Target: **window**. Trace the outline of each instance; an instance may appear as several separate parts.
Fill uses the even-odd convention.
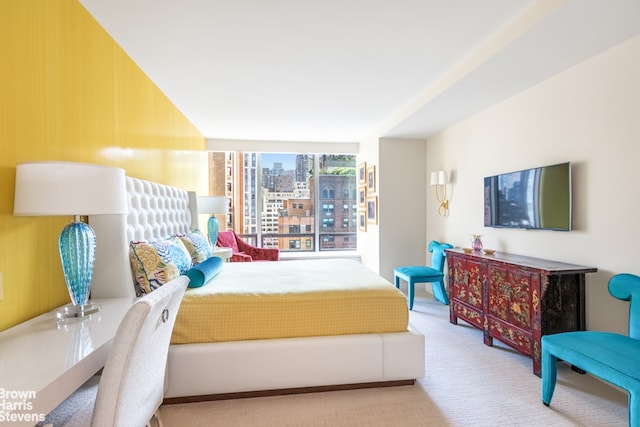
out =
[[[300,240],[289,240],[289,249],[300,249]]]
[[[226,180],[237,181],[226,184],[227,196],[231,198],[230,226],[240,235],[262,247],[279,247],[282,251],[355,250],[357,235],[357,197],[356,160],[354,155],[328,154],[226,152],[227,166],[222,172]],[[210,174],[216,174],[216,168],[209,167]],[[210,177],[210,181],[214,182],[217,177]],[[336,206],[339,213],[336,219]]]
[[[333,188],[327,187],[322,189],[322,199],[325,200],[332,200],[334,199],[335,191]]]

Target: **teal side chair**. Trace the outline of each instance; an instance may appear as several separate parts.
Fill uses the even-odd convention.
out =
[[[541,374],[542,400],[545,405],[549,406],[555,388],[557,375],[557,361],[561,360],[619,387],[628,391],[629,417],[629,427],[640,427],[640,346],[640,276],[629,274],[617,274],[610,279],[608,289],[611,296],[624,301],[630,301],[628,336],[609,332],[589,331],[581,331],[565,332],[542,336]]]
[[[394,269],[394,280],[396,288],[399,288],[401,279],[408,283],[408,301],[409,309],[412,310],[414,301],[414,288],[416,283],[432,283],[432,290],[435,299],[444,304],[449,304],[449,300],[444,285],[444,265],[446,257],[445,250],[453,248],[453,245],[446,243],[440,243],[436,241],[430,241],[428,248],[432,255],[431,267],[423,266],[408,266],[398,267]]]

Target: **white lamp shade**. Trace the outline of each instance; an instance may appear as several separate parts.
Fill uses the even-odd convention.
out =
[[[446,171],[442,170],[439,171],[433,172],[432,171],[430,178],[430,183],[432,186],[435,185],[443,185],[447,184],[447,175]]]
[[[228,214],[228,201],[227,197],[223,196],[203,196],[198,198],[197,202],[198,204],[198,213],[203,214]]]
[[[14,206],[14,215],[21,216],[95,215],[106,214],[127,214],[129,209],[126,195],[125,174],[123,169],[101,165],[69,162],[33,162],[17,164]]]

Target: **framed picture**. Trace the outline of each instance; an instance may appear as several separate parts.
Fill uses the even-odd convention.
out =
[[[367,174],[366,162],[365,162],[358,164],[358,184],[360,185],[364,185],[366,184]]]
[[[366,211],[367,219],[367,223],[376,224],[378,223],[377,207],[378,201],[378,196],[368,196],[367,199]]]
[[[376,170],[375,165],[373,165],[369,167],[368,166],[366,176],[367,174],[367,188],[369,193],[375,193],[376,191],[376,175],[375,177]]]
[[[358,190],[358,206],[361,208],[365,208],[366,204],[367,191],[367,187],[365,186],[361,186]]]
[[[359,211],[358,214],[358,230],[366,232],[367,228],[367,224],[366,213],[365,211]]]

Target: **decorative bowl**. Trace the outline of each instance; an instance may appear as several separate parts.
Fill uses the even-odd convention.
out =
[[[474,249],[470,248],[464,247],[466,248],[462,248],[465,253],[470,253],[474,251],[472,250]]]
[[[487,255],[493,255],[495,253],[495,249],[484,249],[483,252]]]

